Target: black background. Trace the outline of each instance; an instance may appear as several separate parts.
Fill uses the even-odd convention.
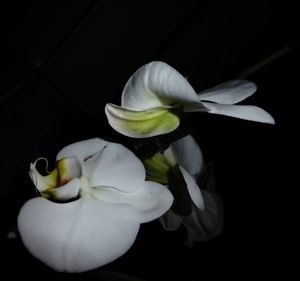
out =
[[[292,207],[297,187],[293,177],[297,175],[296,138],[296,125],[299,71],[299,60],[297,10],[291,1],[275,3],[271,1],[107,1],[87,0],[83,1],[7,1],[0,4],[1,32],[0,76],[0,153],[1,275],[7,273],[11,276],[54,278],[68,280],[116,280],[105,275],[104,271],[81,274],[58,274],[47,268],[28,254],[19,240],[6,240],[6,234],[15,227],[16,219],[19,209],[26,200],[34,196],[34,190],[28,176],[29,163],[38,157],[43,156],[53,159],[60,148],[72,142],[95,136],[124,140],[108,127],[103,111],[106,102],[119,103],[120,94],[127,80],[138,67],[153,60],[162,60],[173,66],[188,79],[195,89],[199,91],[237,77],[246,69],[282,49],[288,47],[288,52],[283,56],[261,68],[246,78],[257,83],[258,91],[244,103],[258,105],[272,114],[277,122],[275,126],[217,116],[192,113],[185,121],[197,124],[198,131],[194,134],[204,153],[207,162],[214,162],[217,191],[223,199],[225,223],[223,233],[211,241],[196,244],[192,249],[185,248],[181,243],[182,232],[165,233],[157,221],[142,226],[135,244],[124,256],[101,269],[135,276],[147,280],[205,280],[212,277],[268,277],[281,274],[286,277],[293,269],[291,256],[295,249],[295,244],[289,243],[295,233],[296,223],[292,218]]]

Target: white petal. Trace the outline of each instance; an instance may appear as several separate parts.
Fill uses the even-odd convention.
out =
[[[194,139],[191,135],[189,135],[185,137],[178,140],[171,145],[173,151],[177,160],[177,163],[185,169],[188,173],[194,177],[198,175],[202,169],[204,165],[203,155],[201,150],[200,148]]]
[[[136,110],[145,110],[166,105],[170,105],[179,102],[185,105],[195,107],[199,110],[204,109],[196,93],[188,81],[178,72],[173,68],[164,62],[154,61],[139,68],[131,77],[127,83],[123,91],[121,105],[129,109]]]
[[[46,170],[48,167],[48,163],[47,159],[43,158],[40,158],[35,161],[35,162],[30,164],[30,168],[29,175],[32,181],[36,188],[39,192],[43,192],[49,189],[55,188],[57,184],[57,178],[58,172],[57,174],[57,169],[55,169],[50,173],[46,176],[41,175],[37,170],[36,166],[39,160],[45,160],[46,162]]]
[[[196,182],[190,174],[181,166],[179,167],[181,171],[185,181],[191,198],[193,202],[199,209],[204,210],[205,207],[203,197],[201,193],[200,189]]]
[[[60,183],[61,184],[72,179],[73,178],[79,178],[81,175],[81,168],[79,160],[75,157],[67,157],[69,158],[64,158],[58,161],[57,163],[57,167],[59,175],[59,179]]]
[[[173,212],[172,210],[168,210],[164,215],[159,218],[159,220],[162,225],[166,231],[174,231],[178,229],[182,223],[184,218],[184,217],[178,215]]]
[[[192,211],[190,215],[184,218],[183,223],[187,229],[187,246],[191,247],[196,241],[203,241],[211,239],[216,236],[219,235],[222,230],[223,226],[223,204],[220,198],[216,194],[203,191],[203,195],[205,203],[205,210],[199,210],[196,206],[192,205]]]
[[[252,82],[243,80],[232,80],[221,84],[217,86],[206,90],[199,93],[199,97],[201,101],[210,101],[215,102],[221,104],[234,104],[239,102],[245,99],[253,94],[257,89],[256,85]]]
[[[58,201],[66,201],[77,197],[79,193],[80,189],[80,182],[79,178],[73,178],[72,180],[62,186],[55,188],[49,191],[49,194],[52,196],[50,197]]]
[[[112,143],[108,143],[105,148],[89,159],[82,165],[83,172],[88,179],[89,177],[89,183],[91,187],[108,186],[126,192],[130,192],[138,189],[145,179],[145,169],[141,161],[128,149],[120,144]]]
[[[164,157],[166,162],[168,165],[169,166],[174,167],[177,163],[178,165],[178,160],[172,146],[169,146],[165,151],[164,149],[163,156]]]
[[[175,130],[179,125],[180,121],[178,116],[171,106],[165,107],[153,108],[148,110],[142,111],[133,111],[128,109],[124,107],[120,107],[112,104],[106,104],[105,108],[105,112],[108,120],[108,122],[113,129],[122,134],[129,137],[140,138],[150,137],[168,133]]]
[[[28,201],[21,209],[18,219],[18,227],[23,241],[28,250],[37,258],[52,268],[58,271],[77,272],[81,272],[93,269],[106,264],[116,259],[125,253],[131,246],[135,240],[139,228],[139,224],[136,217],[136,213],[133,209],[123,205],[115,205],[107,204],[92,198],[88,199],[81,199],[70,203],[62,204],[57,204],[42,198],[36,198]]]
[[[157,183],[149,181],[146,181],[145,184],[148,195],[144,196],[146,200],[147,196],[148,196],[149,200],[152,198],[156,198],[156,204],[150,209],[143,209],[142,204],[136,205],[136,207],[139,211],[140,218],[143,222],[147,222],[155,219],[163,215],[170,208],[172,204],[174,199],[172,194],[171,193],[167,188],[167,187]]]
[[[173,197],[171,193],[168,188],[160,184],[153,182],[147,181],[143,184],[141,183],[139,187],[136,191],[132,192],[121,192],[113,188],[105,187],[94,188],[92,192],[93,196],[99,200],[114,204],[125,204],[130,206],[134,208],[138,213],[141,222],[148,222],[158,218],[166,212],[171,206],[173,202]]]
[[[209,113],[217,114],[222,115],[239,118],[242,119],[259,122],[274,124],[275,122],[272,116],[264,110],[256,106],[248,105],[224,105],[204,102],[205,106],[210,109]]]
[[[92,138],[94,139],[90,139],[74,143],[69,145],[65,147],[57,154],[56,159],[57,160],[59,160],[66,157],[77,157],[77,158],[81,163],[86,159],[92,156],[103,149],[108,143],[108,142],[99,138]]]

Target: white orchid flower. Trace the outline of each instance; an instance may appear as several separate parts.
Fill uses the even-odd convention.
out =
[[[274,124],[274,120],[271,115],[259,107],[247,105],[234,105],[252,95],[256,91],[256,87],[253,82],[238,80],[229,81],[220,85],[197,94],[188,81],[178,72],[173,68],[164,62],[154,61],[139,68],[131,77],[128,81],[122,93],[121,102],[121,107],[110,103],[106,105],[105,110],[108,121],[112,128],[122,134],[130,137],[139,138],[149,137],[168,133],[176,129],[180,123],[180,118],[183,112],[193,112],[198,111],[224,115],[254,121]]]
[[[34,198],[26,202],[20,211],[18,218],[18,227],[23,243],[31,254],[52,268],[58,271],[75,272],[82,272],[102,266],[116,259],[125,253],[131,246],[135,240],[141,223],[148,222],[161,216],[170,208],[173,198],[167,188],[160,184],[145,180],[145,169],[140,160],[130,151],[122,145],[105,141],[99,138],[95,138],[68,145],[57,154],[57,166],[49,175],[43,176],[38,172],[36,167],[37,161],[30,166],[30,175],[41,197]]]
[[[207,240],[215,236],[220,233],[222,226],[222,207],[218,197],[214,194],[200,189],[196,182],[198,177],[204,168],[203,154],[193,137],[189,135],[171,144],[169,148],[162,153],[155,154],[151,159],[147,159],[144,163],[147,173],[149,179],[159,182],[170,187],[172,174],[170,174],[171,168],[178,164],[187,187],[188,192],[192,201],[191,206],[191,210],[189,214],[185,216],[177,214],[171,209],[160,218],[160,221],[166,230],[172,231],[178,229],[182,223],[188,229],[187,242],[188,246],[192,246],[195,241]]]

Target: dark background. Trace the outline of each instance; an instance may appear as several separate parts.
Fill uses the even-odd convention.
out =
[[[199,91],[227,80],[240,77],[254,81],[258,87],[258,92],[244,103],[258,105],[272,114],[277,122],[275,126],[210,115],[192,113],[185,121],[197,124],[198,130],[194,135],[203,150],[207,162],[214,162],[217,190],[224,202],[224,228],[221,235],[210,241],[196,244],[191,250],[182,245],[182,232],[165,233],[157,221],[143,225],[134,246],[122,257],[101,269],[139,277],[146,280],[205,280],[212,277],[236,277],[242,280],[247,277],[266,277],[290,274],[293,268],[291,257],[296,245],[289,243],[295,232],[296,223],[292,218],[296,186],[293,176],[298,173],[292,160],[297,161],[295,143],[299,71],[299,31],[297,21],[297,9],[292,1],[207,1],[85,1],[3,1],[0,5],[1,28],[0,77],[0,196],[1,230],[1,274],[34,278],[52,278],[68,280],[115,280],[105,271],[82,274],[58,274],[47,268],[28,254],[19,239],[6,240],[7,233],[15,227],[18,211],[24,202],[35,195],[28,174],[29,163],[38,157],[43,156],[53,159],[60,148],[72,142],[95,136],[122,139],[107,126],[103,110],[106,102],[118,103],[124,85],[133,72],[142,65],[153,60],[161,60],[167,62],[188,78],[195,89]],[[286,53],[245,77],[244,70],[262,61],[280,50]]]

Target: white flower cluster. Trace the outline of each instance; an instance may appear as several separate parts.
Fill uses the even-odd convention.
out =
[[[38,192],[39,196],[26,202],[20,211],[18,218],[18,229],[24,244],[31,254],[55,270],[70,272],[82,272],[102,266],[116,259],[125,253],[134,243],[141,223],[159,219],[166,230],[175,230],[183,224],[188,230],[188,244],[192,245],[194,241],[200,241],[217,235],[220,229],[220,206],[212,195],[200,189],[197,179],[205,169],[202,153],[192,136],[188,135],[174,142],[164,151],[159,151],[142,162],[135,154],[122,145],[97,138],[82,141],[66,146],[57,155],[55,169],[44,176],[37,169],[37,163],[44,158],[40,158],[30,165],[30,176]],[[118,132],[129,137],[140,138],[156,136],[174,131],[180,124],[180,118],[184,112],[197,111],[230,116],[259,122],[274,123],[273,118],[265,111],[255,106],[234,105],[256,92],[255,84],[248,81],[234,80],[197,94],[185,78],[170,66],[162,62],[152,62],[138,69],[128,81],[122,94],[122,106],[107,104],[105,110],[110,125]],[[175,207],[178,198],[173,182],[182,177],[187,195],[190,199],[187,213],[179,213]]]

